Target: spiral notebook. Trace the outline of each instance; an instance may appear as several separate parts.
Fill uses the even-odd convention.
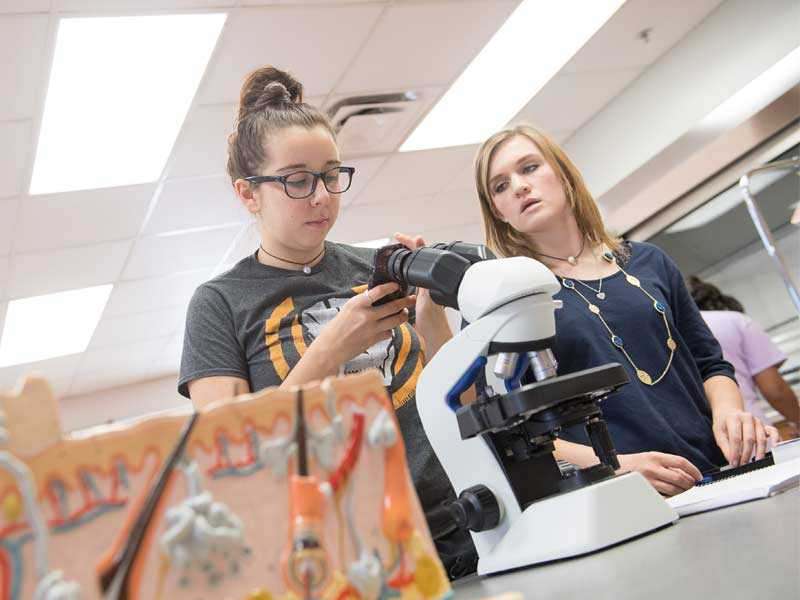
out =
[[[666,500],[681,517],[770,496],[800,485],[800,457],[790,460],[696,487]]]

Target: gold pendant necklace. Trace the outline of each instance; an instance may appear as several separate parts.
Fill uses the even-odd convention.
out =
[[[653,308],[663,319],[667,335],[666,345],[670,353],[666,365],[660,375],[654,380],[649,373],[638,367],[625,348],[624,341],[611,328],[601,313],[600,308],[585,297],[575,285],[575,280],[561,277],[562,285],[566,288],[572,290],[586,302],[590,312],[597,316],[609,334],[611,342],[626,358],[636,372],[638,378],[644,385],[653,386],[662,380],[669,370],[678,345],[672,336],[666,313],[666,307],[642,287],[638,278],[627,273],[619,264],[610,252],[604,252],[603,257],[607,262],[614,263],[623,274],[628,284],[638,289],[652,301]]]

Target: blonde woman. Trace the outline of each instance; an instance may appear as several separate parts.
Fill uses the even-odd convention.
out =
[[[597,206],[576,167],[557,144],[533,127],[522,125],[498,132],[481,145],[475,164],[476,180],[488,245],[500,256],[529,256],[547,265],[563,285],[556,297],[565,304],[556,314],[556,352],[560,375],[612,362],[620,362],[628,371],[630,383],[603,402],[603,410],[623,469],[639,471],[663,494],[672,495],[692,487],[704,472],[727,462],[735,466],[764,454],[775,431],[744,410],[731,365],[723,360],[720,347],[701,317],[674,262],[655,246],[644,243],[624,242],[607,233]],[[556,444],[558,457],[584,467],[596,461],[583,430],[566,430]]]

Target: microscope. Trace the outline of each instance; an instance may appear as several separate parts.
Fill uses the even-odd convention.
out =
[[[483,575],[590,553],[669,525],[679,517],[640,473],[614,474],[620,466],[599,405],[606,396],[629,381],[623,366],[613,363],[558,377],[551,349],[556,336],[554,312],[561,305],[551,297],[561,288],[553,274],[542,263],[526,257],[495,259],[484,246],[458,242],[411,250],[397,245],[380,253],[371,284],[391,281],[429,289],[435,303],[460,310],[467,325],[439,350],[423,371],[417,384],[416,401],[423,428],[458,497],[435,515],[427,515],[433,534],[457,527],[469,529],[479,556],[478,574]],[[599,463],[583,469],[559,464],[554,455],[554,442],[563,427],[584,426]],[[474,385],[477,399],[462,406],[461,395]],[[535,381],[522,386],[521,380],[529,365]],[[486,381],[507,388],[498,393]],[[494,363],[487,377],[490,358]]]

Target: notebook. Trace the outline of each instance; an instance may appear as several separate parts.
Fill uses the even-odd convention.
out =
[[[685,516],[774,495],[792,487],[800,485],[800,458],[795,458],[790,460],[703,485],[697,486],[667,500],[680,516]]]

